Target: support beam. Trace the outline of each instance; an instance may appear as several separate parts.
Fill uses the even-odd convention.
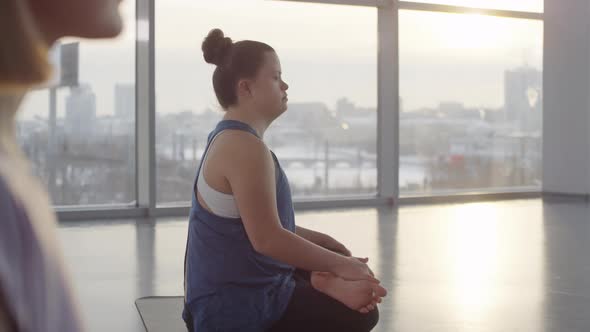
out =
[[[543,119],[543,192],[550,193],[585,195],[590,194],[590,40],[588,36],[590,32],[590,2],[583,0],[545,0],[545,11],[543,91],[544,96]]]
[[[378,197],[397,200],[399,192],[399,86],[398,35],[398,12],[395,2],[387,7],[378,8],[378,118],[377,122],[378,130],[377,144],[378,154]]]
[[[137,203],[138,207],[147,209],[149,214],[156,208],[156,186],[155,127],[155,36],[154,23],[155,19],[154,10],[154,0],[137,0],[137,16],[136,31],[137,35],[136,46],[136,168]]]

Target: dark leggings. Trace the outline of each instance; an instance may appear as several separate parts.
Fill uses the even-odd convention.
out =
[[[350,309],[340,302],[316,290],[312,287],[310,279],[311,275],[308,271],[296,270],[294,276],[296,285],[289,303],[281,319],[272,326],[268,331],[271,332],[333,332],[367,332],[373,330],[379,319],[378,308],[366,314]],[[191,317],[186,316],[185,321],[189,332],[193,330],[192,325],[193,321]],[[186,310],[187,316],[191,314]]]
[[[310,279],[310,273],[302,270],[296,270],[294,277],[296,282],[296,286],[291,299],[282,318],[268,331],[273,332],[281,332],[300,331],[313,332],[317,331],[328,332],[332,331],[363,332],[370,331],[377,324],[379,317],[378,308],[366,314],[350,309],[340,302],[314,289],[311,284]]]

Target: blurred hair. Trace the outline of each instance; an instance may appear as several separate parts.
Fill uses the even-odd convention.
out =
[[[26,0],[0,0],[0,92],[24,90],[33,85],[41,83],[49,78],[52,68],[48,62],[48,46],[42,41]]]

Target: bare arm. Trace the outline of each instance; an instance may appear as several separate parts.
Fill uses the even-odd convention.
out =
[[[255,250],[260,253],[299,268],[311,271],[320,271],[331,272],[344,278],[353,280],[364,279],[373,279],[367,265],[355,259],[337,254],[283,228],[279,219],[276,201],[276,189],[274,163],[272,156],[262,141],[247,133],[233,131],[221,136],[219,144],[222,154],[226,160],[221,164],[222,172],[226,177],[230,185],[238,207],[247,235]],[[307,235],[313,234],[308,231]]]
[[[327,239],[328,235],[299,226],[296,226],[296,234],[311,242],[320,246],[324,245]]]
[[[296,233],[300,236],[322,247],[334,252],[341,254],[345,256],[351,256],[350,250],[345,246],[329,235],[302,227],[296,225]]]

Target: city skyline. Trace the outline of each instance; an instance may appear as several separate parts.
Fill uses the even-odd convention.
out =
[[[401,96],[400,101],[400,113],[415,112],[438,109],[445,104],[457,104],[466,109],[484,109],[488,111],[508,112],[523,105],[528,105],[530,96],[526,96],[532,86],[535,90],[535,100],[536,108],[542,106],[541,94],[542,80],[542,72],[532,67],[524,66],[504,71],[502,88],[504,93],[502,106],[494,107],[474,106],[466,104],[460,100],[440,100],[438,104],[409,109],[405,106],[406,102]],[[97,118],[104,117],[118,117],[134,121],[134,109],[135,105],[134,84],[130,83],[115,83],[113,88],[115,99],[112,113],[101,114],[95,113]],[[366,111],[376,111],[377,106],[368,106],[360,105],[346,96],[340,96],[331,104],[319,100],[290,101],[290,105],[297,106],[308,104],[320,104],[327,109],[337,111],[339,102],[344,101],[353,105],[358,109],[362,109]],[[167,112],[156,112],[160,115],[173,114],[188,112],[199,114],[209,111],[222,112],[220,105],[209,105],[199,109],[185,108]],[[62,95],[65,101],[65,110],[68,111],[67,101],[77,89],[83,88],[96,95],[91,86],[82,82],[78,88],[63,90],[68,92]],[[33,118],[40,119],[47,119],[47,114],[37,114]],[[67,112],[58,112],[57,118],[65,118]],[[31,120],[33,117],[21,117],[22,120]],[[525,88],[525,92],[511,91],[516,89],[521,90]],[[70,112],[76,111],[70,108]]]
[[[167,113],[190,109],[196,111],[218,107],[211,85],[211,75],[214,67],[203,62],[199,42],[212,27],[220,27],[235,40],[246,38],[261,40],[269,43],[276,49],[281,59],[285,78],[291,86],[289,93],[291,102],[319,101],[331,106],[341,97],[346,97],[363,107],[375,107],[377,103],[377,39],[376,8],[254,0],[236,2],[227,0],[215,2],[176,0],[156,4],[156,106],[159,113]],[[400,10],[400,95],[407,110],[437,106],[440,102],[457,101],[471,107],[500,108],[503,101],[503,72],[526,64],[540,69],[542,61],[542,21],[455,14]],[[127,25],[123,34],[117,40],[103,41],[82,41],[80,45],[80,81],[91,85],[97,97],[97,115],[114,114],[114,84],[135,84],[135,56],[134,9],[132,1],[124,1],[122,9]],[[27,98],[20,116],[25,119],[48,113],[48,97],[46,91],[35,91]],[[64,92],[58,93],[58,114],[65,113]],[[238,9],[243,14],[238,17],[227,13],[229,8]],[[174,29],[180,23],[188,28],[180,32]],[[306,17],[306,25],[299,24],[302,17]],[[300,38],[313,33],[315,38]],[[272,24],[274,29],[264,29]]]

